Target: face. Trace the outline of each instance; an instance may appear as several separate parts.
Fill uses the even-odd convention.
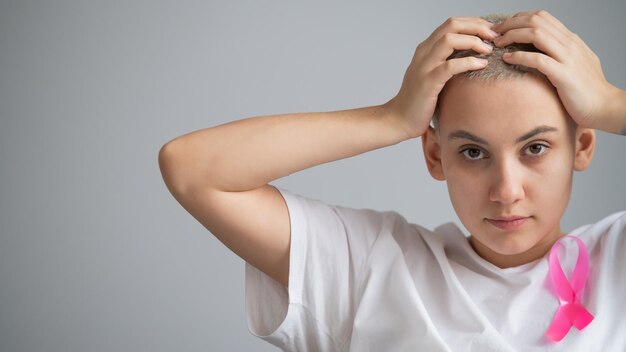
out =
[[[479,255],[500,267],[517,266],[542,257],[561,234],[560,221],[570,198],[573,171],[585,169],[593,156],[594,130],[577,128],[562,105],[554,88],[545,77],[529,74],[522,77],[499,81],[483,82],[456,77],[449,81],[440,97],[439,131],[429,130],[423,139],[425,153],[430,173],[437,179],[446,180],[452,204],[459,218],[471,235],[470,243]]]

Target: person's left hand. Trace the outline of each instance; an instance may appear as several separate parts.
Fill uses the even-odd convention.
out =
[[[502,47],[512,43],[530,43],[544,53],[520,51],[512,52],[502,56],[505,62],[534,68],[545,74],[557,91],[562,102],[571,117],[579,126],[600,129],[606,124],[601,121],[603,117],[610,115],[605,110],[619,89],[608,82],[604,76],[599,58],[583,41],[579,36],[569,30],[558,20],[545,10],[530,12],[520,12],[492,28],[502,35],[494,40],[495,46]]]

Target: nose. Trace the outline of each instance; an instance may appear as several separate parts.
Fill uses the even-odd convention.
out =
[[[511,161],[503,161],[498,163],[495,171],[494,180],[491,187],[489,196],[491,201],[498,202],[504,204],[512,204],[524,198],[525,194],[523,180],[523,170],[515,165],[515,163]]]

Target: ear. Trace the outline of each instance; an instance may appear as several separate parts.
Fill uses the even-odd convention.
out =
[[[574,170],[578,171],[582,171],[586,169],[590,164],[593,158],[595,146],[595,130],[588,128],[584,128],[578,127],[576,131],[575,144],[575,148]]]
[[[427,131],[422,135],[422,143],[426,165],[432,177],[437,180],[441,181],[445,180],[445,176],[443,170],[441,159],[441,149],[439,144],[438,135],[436,131],[432,127],[428,127]]]

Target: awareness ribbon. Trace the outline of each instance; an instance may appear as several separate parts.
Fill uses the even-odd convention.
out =
[[[579,330],[583,329],[595,318],[580,302],[580,297],[588,275],[589,260],[586,246],[579,238],[569,235],[565,235],[557,240],[552,247],[549,256],[549,265],[550,275],[558,297],[560,302],[560,305],[548,330],[545,335],[550,339],[557,342],[562,340],[574,325]],[[570,237],[576,240],[578,245],[578,258],[570,281],[567,280],[559,261],[557,252],[559,241],[565,237]]]

